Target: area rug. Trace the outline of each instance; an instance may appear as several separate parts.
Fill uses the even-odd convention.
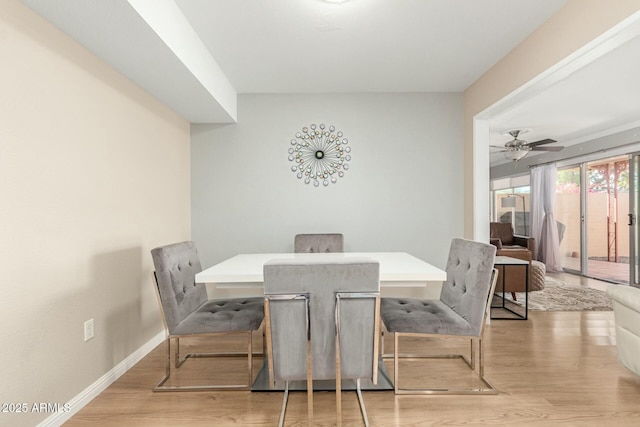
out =
[[[612,311],[611,301],[605,292],[595,289],[573,285],[548,276],[545,279],[545,288],[540,291],[530,292],[528,303],[529,310],[540,311]],[[516,304],[524,306],[525,293],[516,293],[517,300]],[[505,297],[511,301],[511,296],[508,292]]]

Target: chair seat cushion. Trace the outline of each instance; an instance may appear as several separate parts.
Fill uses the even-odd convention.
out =
[[[264,307],[263,298],[258,297],[256,298],[242,298],[219,300],[209,300],[204,303],[177,325],[171,333],[174,335],[214,333],[223,332],[234,332],[256,330],[260,327],[264,317]]]
[[[381,303],[381,318],[389,332],[435,334],[464,335],[462,336],[476,335],[467,321],[439,300],[424,300],[404,298],[382,298]]]

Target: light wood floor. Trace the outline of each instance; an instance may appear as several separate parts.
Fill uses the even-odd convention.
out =
[[[640,378],[621,366],[616,358],[613,312],[532,312],[527,321],[493,320],[485,335],[486,376],[501,392],[494,396],[395,396],[392,391],[364,392],[364,398],[372,426],[487,425],[640,426]],[[277,424],[282,398],[282,392],[258,392],[236,391],[172,393],[153,393],[151,389],[163,375],[164,343],[156,349],[71,419],[66,426],[273,426]],[[401,365],[401,377],[409,387],[423,381],[474,381],[465,365],[455,361],[412,361]],[[242,362],[230,360],[215,361],[209,360],[188,361],[179,371],[191,363],[202,375],[209,374],[220,380],[228,380],[233,376],[241,381]],[[314,426],[335,426],[335,394],[331,392],[316,392]],[[300,391],[291,394],[286,426],[306,425],[306,395]],[[362,425],[355,392],[343,393],[343,425]],[[412,351],[419,349],[448,352],[453,349],[437,341],[406,341],[401,350]],[[574,278],[574,283],[595,287],[607,287],[587,279]],[[391,351],[392,339],[386,339],[386,349]],[[219,340],[220,346],[227,347],[232,343]],[[258,335],[255,345],[261,349],[261,340]],[[387,363],[389,373],[393,368],[392,363]],[[202,344],[194,341],[193,348]]]

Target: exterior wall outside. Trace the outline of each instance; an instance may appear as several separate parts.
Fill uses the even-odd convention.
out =
[[[0,56],[4,59],[0,71],[0,213],[1,257],[4,266],[0,315],[6,347],[1,356],[0,402],[7,403],[33,403],[65,404],[163,330],[152,282],[152,266],[149,251],[154,246],[190,238],[189,124],[141,89],[16,0],[0,1]],[[53,414],[48,413],[0,414],[0,425],[34,425]],[[95,337],[85,343],[82,324],[92,317],[95,322]]]
[[[588,215],[587,219],[588,247],[588,257],[607,261],[609,238],[607,227],[608,219],[606,215],[608,204],[606,193],[588,193]],[[575,257],[573,253],[580,250],[580,211],[574,208],[579,205],[579,193],[556,194],[556,208],[554,212],[557,221],[561,222],[566,226],[565,237],[561,243],[561,255],[565,257]],[[629,230],[627,224],[627,214],[629,210],[629,200],[628,193],[621,193],[618,199],[618,208],[616,214],[617,231],[616,235],[618,252],[618,256],[624,259],[629,259]]]

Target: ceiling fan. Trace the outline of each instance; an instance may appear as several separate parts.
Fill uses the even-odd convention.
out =
[[[543,146],[543,145],[557,142],[556,140],[550,139],[545,139],[533,142],[528,142],[518,138],[519,135],[526,132],[526,130],[510,130],[504,134],[507,135],[511,135],[514,139],[505,143],[504,147],[498,146],[490,146],[496,148],[501,148],[501,152],[503,152],[506,159],[516,161],[520,160],[524,157],[531,151],[543,151],[556,152],[562,150],[564,146]]]

